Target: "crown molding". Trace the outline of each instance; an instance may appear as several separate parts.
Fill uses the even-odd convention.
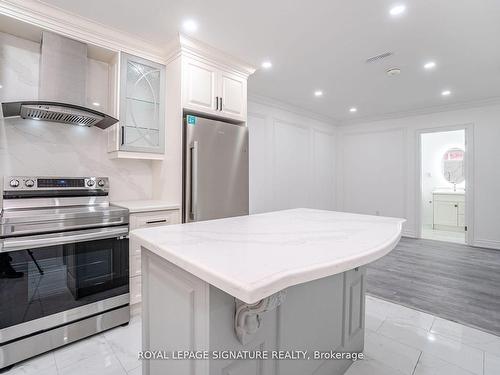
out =
[[[60,8],[38,1],[12,0],[0,0],[0,14],[2,14],[38,27],[59,33],[65,36],[104,48],[116,51],[123,51],[132,54],[139,55],[155,62],[164,63],[165,59],[165,50],[154,45],[142,39],[127,33],[87,19],[75,14],[60,9]]]
[[[285,111],[293,113],[300,116],[311,118],[318,121],[334,126],[338,126],[338,121],[328,116],[317,113],[306,109],[283,101],[270,97],[258,94],[254,92],[248,92],[248,101],[269,106]]]
[[[374,122],[386,120],[397,119],[408,117],[412,117],[430,114],[446,112],[457,110],[461,110],[496,105],[500,105],[500,97],[491,97],[491,98],[453,103],[445,105],[441,105],[421,108],[412,110],[389,113],[373,116],[367,116],[349,120],[342,120],[337,124],[342,127],[352,125],[356,125],[370,122]]]
[[[209,63],[215,64],[247,78],[254,73],[256,69],[252,66],[241,60],[205,43],[180,33],[167,46],[166,50],[167,50],[166,58],[167,64],[181,55],[186,56]]]

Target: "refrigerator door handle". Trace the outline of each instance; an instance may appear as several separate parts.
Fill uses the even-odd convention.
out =
[[[191,180],[190,189],[190,205],[189,216],[191,221],[196,221],[197,216],[198,185],[198,141],[194,141],[190,147],[191,157]]]

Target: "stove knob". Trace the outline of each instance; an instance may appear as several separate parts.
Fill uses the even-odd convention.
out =
[[[35,183],[33,183],[35,182],[31,179],[25,181],[25,186],[29,188],[33,187]]]
[[[99,180],[98,182],[98,186],[100,187],[104,187],[105,185],[105,181],[103,180]]]
[[[88,180],[87,182],[87,186],[89,187],[93,187],[95,183],[95,181],[93,180]]]
[[[10,186],[14,188],[18,187],[19,185],[19,180],[15,179],[14,179],[10,181]]]

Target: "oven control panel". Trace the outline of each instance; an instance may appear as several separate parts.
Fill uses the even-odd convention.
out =
[[[109,185],[109,179],[106,177],[44,177],[22,176],[11,176],[7,177],[4,177],[3,186],[3,191],[36,190],[97,190],[108,191]]]

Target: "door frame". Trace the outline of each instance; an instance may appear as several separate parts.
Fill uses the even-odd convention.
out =
[[[421,136],[424,134],[435,133],[459,130],[464,130],[465,134],[465,202],[465,224],[467,228],[465,235],[465,244],[473,246],[474,244],[474,160],[474,123],[467,123],[458,125],[446,126],[439,126],[428,128],[418,129],[416,132],[416,179],[417,186],[415,190],[415,208],[416,238],[422,238],[422,159],[422,143]]]

